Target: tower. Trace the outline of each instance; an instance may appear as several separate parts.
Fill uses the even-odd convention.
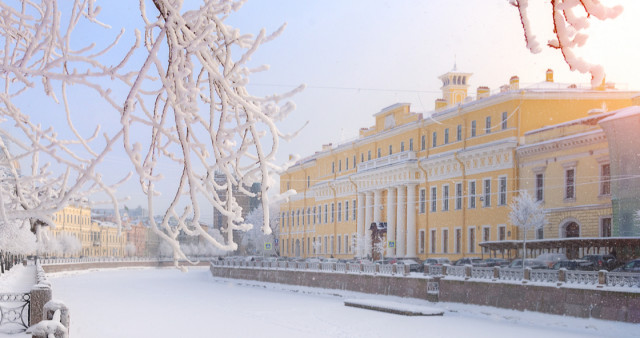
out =
[[[472,73],[458,72],[455,64],[453,70],[442,75],[438,78],[442,81],[442,99],[437,100],[436,105],[436,109],[448,107],[460,103],[464,102],[467,96],[468,85],[468,81]]]

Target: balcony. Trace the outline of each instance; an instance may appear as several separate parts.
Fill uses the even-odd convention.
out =
[[[403,163],[414,162],[416,161],[416,151],[405,151],[402,152],[375,159],[369,161],[363,162],[358,165],[358,172],[361,172],[376,169],[381,167]]]

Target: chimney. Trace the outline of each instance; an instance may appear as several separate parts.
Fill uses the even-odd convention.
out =
[[[435,102],[435,110],[440,110],[447,107],[447,101],[444,99],[437,99]]]
[[[554,82],[553,75],[553,70],[551,69],[547,69],[546,74],[546,82]]]
[[[327,143],[329,144],[323,144],[322,147],[322,151],[324,151],[331,150],[332,146],[332,143]]]
[[[477,88],[477,99],[479,99],[486,98],[490,96],[490,91],[489,87],[485,86],[481,86]]]
[[[509,90],[518,90],[519,88],[519,77],[517,76],[512,76],[510,79],[510,83],[509,88],[510,86]]]
[[[510,86],[508,85],[503,85],[501,86],[500,87],[500,93],[508,92],[510,90]]]

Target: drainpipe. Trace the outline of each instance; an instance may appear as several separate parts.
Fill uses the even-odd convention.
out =
[[[461,211],[462,211],[462,227],[463,231],[462,235],[461,252],[464,258],[464,243],[466,243],[466,235],[467,231],[466,218],[466,204],[463,199]],[[460,164],[462,173],[462,195],[465,196],[466,194],[466,168],[463,162],[459,159],[458,154],[460,152],[455,152],[454,155],[455,160]],[[478,234],[476,232],[476,238],[478,238]]]
[[[358,196],[358,188],[357,184],[353,181],[352,175],[349,175],[348,179],[353,186],[354,186],[355,192],[355,198],[357,205],[354,205],[352,206],[353,210],[356,210],[356,216],[357,214],[357,208],[360,202]],[[357,237],[357,225],[358,221],[356,217],[354,217],[354,220],[356,224],[356,231],[352,232],[355,233]],[[353,253],[353,257],[355,257],[356,253]],[[356,166],[356,173],[357,171],[357,164]],[[349,242],[348,244],[351,246],[351,245]],[[349,251],[348,249],[347,252]]]

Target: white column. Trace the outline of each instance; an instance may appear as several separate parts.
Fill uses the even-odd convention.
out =
[[[357,220],[357,236],[355,242],[357,246],[355,252],[355,257],[363,257],[363,249],[362,245],[358,244],[358,237],[364,236],[365,212],[365,193],[358,193],[357,196],[357,216],[356,214]]]
[[[382,204],[382,191],[380,190],[375,190],[374,193],[373,218],[373,222],[377,223],[382,222],[381,212]],[[369,229],[369,227],[366,228]]]
[[[407,187],[407,217],[406,232],[407,236],[406,253],[406,257],[410,257],[414,258],[417,257],[416,246],[416,184],[408,184]]]
[[[370,246],[371,244],[370,233],[371,233],[369,229],[370,225],[373,220],[373,213],[372,215],[373,207],[373,192],[366,192],[365,199],[365,217],[364,228],[361,239],[361,245],[360,245],[362,253],[361,257],[365,257],[371,254],[371,250]]]
[[[396,240],[396,203],[396,188],[391,187],[387,189],[387,242],[391,241],[395,242]],[[388,246],[386,256],[391,257],[395,257],[396,251],[395,247],[390,249]]]
[[[397,197],[397,218],[396,249],[396,257],[406,257],[406,250],[405,246],[406,240],[406,227],[405,218],[407,214],[406,211],[406,198],[405,200],[406,186],[399,186],[397,189],[398,194]]]

